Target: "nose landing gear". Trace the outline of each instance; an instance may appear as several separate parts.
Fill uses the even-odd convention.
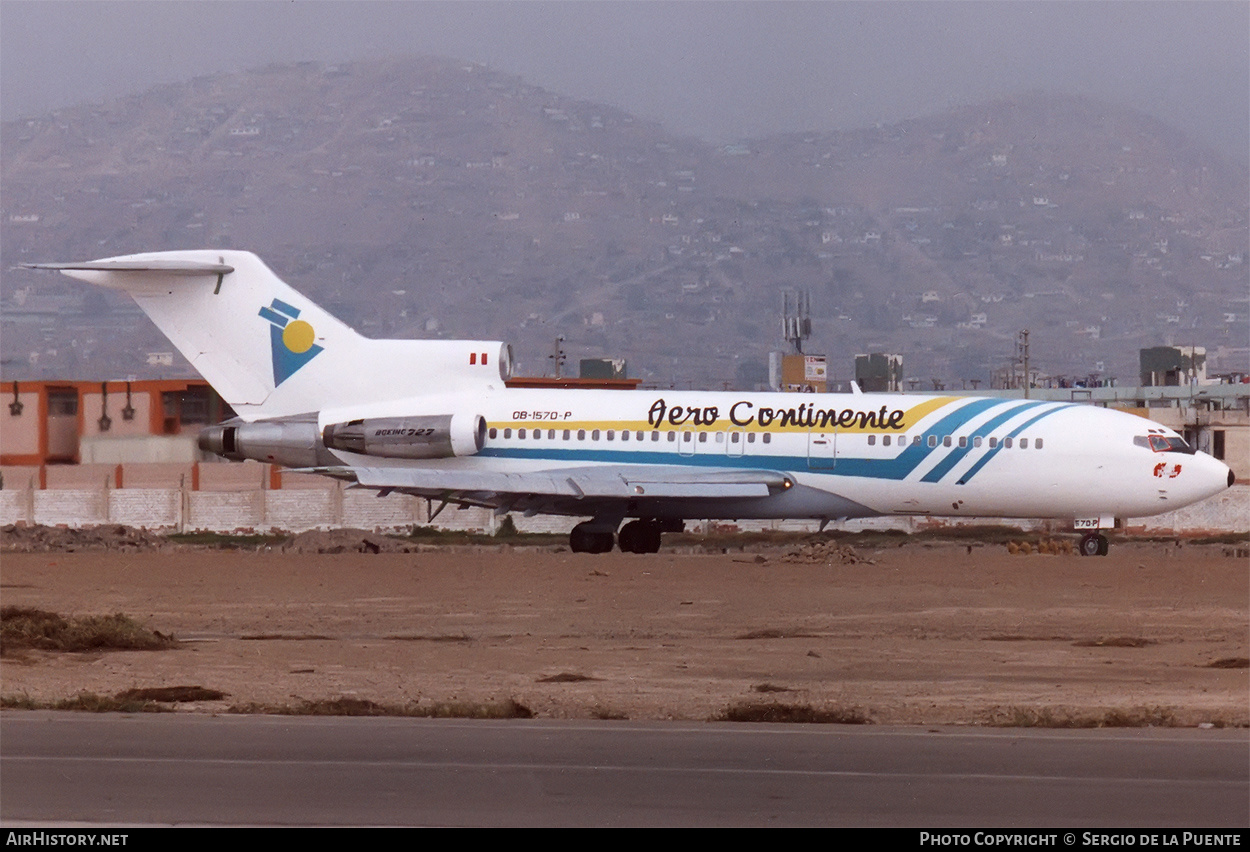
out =
[[[1106,556],[1109,549],[1108,539],[1099,532],[1090,532],[1083,537],[1080,543],[1079,550],[1082,556]]]

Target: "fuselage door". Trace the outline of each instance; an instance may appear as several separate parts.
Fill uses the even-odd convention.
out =
[[[696,432],[693,428],[682,429],[678,436],[678,451],[681,456],[691,456],[695,454],[696,440]]]
[[[734,427],[729,429],[726,438],[726,454],[730,457],[740,457],[744,455],[746,436],[745,430],[739,427]]]
[[[808,465],[810,469],[819,470],[830,470],[834,468],[836,463],[836,430],[813,430],[808,432]]]

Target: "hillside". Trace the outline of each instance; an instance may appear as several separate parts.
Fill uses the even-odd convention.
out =
[[[571,357],[622,356],[648,382],[748,386],[758,380],[768,349],[780,347],[780,291],[791,286],[812,290],[815,334],[807,349],[831,355],[834,375],[849,376],[856,351],[903,352],[907,376],[983,380],[1010,355],[1016,330],[1030,327],[1034,361],[1053,373],[1084,376],[1097,368],[1131,381],[1139,347],[1171,342],[1244,348],[1224,359],[1247,359],[1247,175],[1150,117],[1081,98],[1029,95],[893,125],[836,134],[790,134],[716,148],[602,105],[566,98],[480,66],[429,58],[329,66],[308,63],[198,79],[114,102],[78,107],[0,127],[0,178],[4,378],[154,375],[144,356],[169,346],[125,301],[11,267],[22,261],[87,258],[157,249],[227,247],[254,250],[280,275],[370,336],[473,336],[513,341],[525,373],[543,373],[553,337],[563,334]]]

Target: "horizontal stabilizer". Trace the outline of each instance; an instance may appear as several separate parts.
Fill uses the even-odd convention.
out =
[[[107,261],[98,261],[59,263],[21,263],[22,268],[62,271],[143,272],[156,272],[173,275],[224,275],[234,272],[234,267],[221,263],[212,263],[181,260],[151,260],[139,262],[131,261]]]

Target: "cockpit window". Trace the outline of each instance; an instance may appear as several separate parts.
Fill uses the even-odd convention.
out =
[[[1171,437],[1155,434],[1147,436],[1137,436],[1133,439],[1135,444],[1141,446],[1147,446],[1155,452],[1177,452],[1187,454],[1194,454],[1195,450],[1179,437]]]

